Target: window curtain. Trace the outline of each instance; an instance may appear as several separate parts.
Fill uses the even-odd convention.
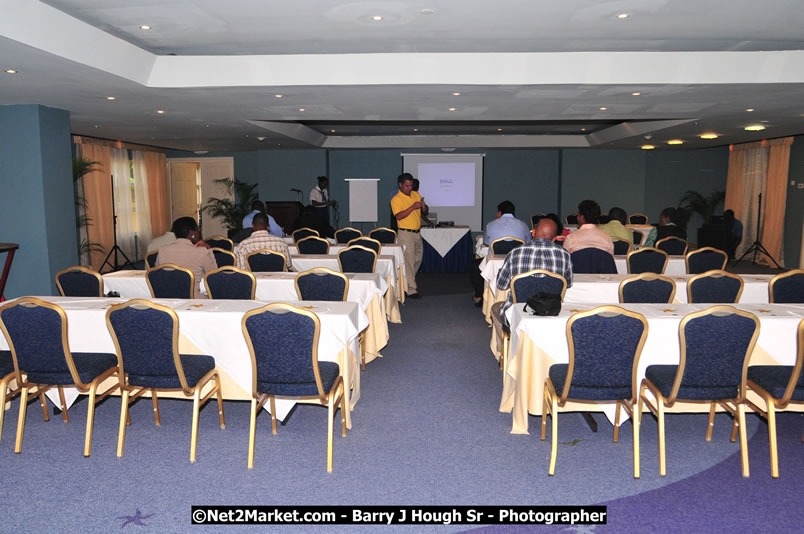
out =
[[[136,230],[138,242],[138,256],[143,256],[152,238],[152,226],[150,213],[149,188],[147,170],[143,152],[134,150],[132,152],[132,161],[134,180],[134,186],[136,218]]]
[[[743,238],[736,252],[738,259],[759,237],[757,230],[757,221],[759,216],[758,203],[758,195],[762,194],[764,201],[767,175],[768,151],[767,146],[759,146],[746,151],[743,175],[743,193],[741,207],[743,230]],[[763,206],[763,215],[765,210]]]
[[[164,153],[150,152],[144,152],[144,161],[146,169],[148,186],[148,194],[150,206],[150,219],[152,235],[158,237],[169,231],[171,226],[170,213],[170,196],[167,161]]]
[[[135,246],[136,237],[135,216],[133,201],[131,181],[131,166],[127,149],[111,148],[111,170],[113,179],[115,206],[117,218],[117,244],[130,261],[136,261]],[[118,258],[119,263],[125,261]]]
[[[113,245],[112,218],[112,197],[110,176],[111,162],[111,154],[110,147],[92,144],[78,144],[76,150],[79,157],[98,162],[93,171],[86,174],[82,179],[83,183],[84,198],[86,202],[86,215],[89,220],[87,231],[88,242],[101,246],[103,250],[95,251],[90,254],[89,264],[94,270],[99,270],[106,255]]]

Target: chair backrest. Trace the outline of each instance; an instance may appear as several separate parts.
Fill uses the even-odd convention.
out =
[[[373,230],[369,232],[369,237],[378,241],[382,244],[392,244],[396,243],[397,237],[397,233],[393,230],[389,228],[384,227],[380,227]]]
[[[578,223],[577,214],[569,214],[571,215],[566,215],[565,219],[565,223],[569,225],[577,225]]]
[[[613,256],[604,250],[588,247],[571,253],[571,260],[574,273],[593,274],[597,273],[606,274],[617,274],[616,265]]]
[[[184,373],[179,354],[178,342],[179,322],[176,312],[169,307],[143,299],[135,299],[113,306],[106,312],[106,324],[114,343],[120,369],[119,373],[121,385],[125,385],[125,375],[178,377],[185,393],[191,392]]]
[[[234,244],[232,240],[227,237],[220,235],[216,235],[204,240],[212,249],[218,248],[222,249],[226,251],[233,252],[234,248]]]
[[[320,320],[314,312],[284,303],[273,303],[246,313],[242,320],[242,329],[250,352],[252,365],[252,390],[254,394],[271,392],[258,390],[258,383],[267,384],[305,384],[316,383],[321,401],[326,399],[319,371],[317,350],[320,331]]]
[[[227,250],[220,248],[213,248],[212,251],[215,258],[216,263],[217,267],[232,266],[236,265],[236,256],[231,252]]]
[[[566,292],[567,282],[563,276],[543,269],[536,269],[515,275],[511,281],[511,294],[513,303],[526,302],[529,296],[539,293],[547,293],[560,295],[562,302]]]
[[[379,255],[381,250],[381,243],[374,239],[367,237],[359,237],[348,242],[347,245],[349,247],[356,245],[372,249]]]
[[[506,255],[513,249],[525,244],[523,240],[510,236],[506,236],[495,240],[489,245],[494,255]]]
[[[612,239],[614,247],[614,255],[626,255],[632,248],[632,244],[625,240],[619,238],[613,237]]]
[[[689,303],[738,303],[743,290],[744,282],[740,276],[721,270],[712,270],[701,274],[696,275],[690,278],[687,283],[687,297]]]
[[[532,228],[535,228],[538,223],[545,215],[541,213],[537,213],[532,215],[530,219]]]
[[[362,236],[362,234],[358,229],[347,227],[337,230],[334,234],[337,243],[341,244],[345,244],[352,240]]]
[[[296,230],[292,233],[293,241],[297,243],[302,240],[308,237],[312,236],[317,237],[321,237],[318,231],[308,227],[304,227]]]
[[[804,270],[800,269],[796,269],[774,276],[769,283],[769,302],[774,303],[804,303]]]
[[[357,245],[345,248],[338,252],[338,260],[341,272],[362,273],[374,272],[376,267],[377,255],[375,251],[371,249]]]
[[[246,260],[247,265],[250,271],[255,272],[283,272],[287,270],[286,263],[286,257],[282,253],[269,249],[261,249],[247,255]]]
[[[681,349],[679,364],[673,387],[667,401],[673,403],[681,385],[701,388],[700,394],[704,399],[721,398],[744,398],[746,377],[749,357],[754,348],[760,327],[758,318],[753,314],[728,306],[714,306],[701,311],[689,314],[683,318],[679,326],[679,333]]]
[[[156,263],[158,255],[158,250],[156,250],[146,254],[145,258],[146,268],[148,269],[156,267]]]
[[[633,244],[636,245],[641,245],[642,241],[643,241],[644,235],[641,231],[636,230],[632,230],[633,240]]]
[[[74,266],[61,271],[56,274],[56,281],[59,291],[62,296],[78,297],[100,297],[104,296],[103,287],[103,280],[101,276],[97,271],[81,266]]]
[[[640,213],[636,213],[629,216],[629,224],[644,225],[648,224],[648,217],[644,214]]]
[[[631,400],[638,398],[637,370],[639,359],[648,331],[648,323],[643,315],[612,305],[606,305],[587,311],[574,314],[568,321],[566,327],[569,352],[569,363],[563,391],[559,392],[562,402],[568,397],[571,385],[591,387],[631,388]]]
[[[650,247],[645,247],[638,250],[633,250],[627,254],[626,259],[628,273],[633,274],[648,273],[663,274],[666,268],[669,258],[667,253],[658,249]]]
[[[174,298],[189,299],[193,297],[194,282],[194,276],[192,271],[174,264],[163,264],[146,271],[146,279],[152,298]]]
[[[210,299],[221,299],[254,300],[256,288],[256,277],[250,272],[239,269],[233,266],[224,266],[204,274],[204,283],[207,289],[207,293]]]
[[[296,244],[298,250],[300,254],[323,254],[325,255],[329,253],[330,244],[327,239],[316,236],[308,236],[297,241]]]
[[[297,294],[300,300],[337,301],[345,301],[348,293],[349,285],[349,280],[345,274],[322,267],[318,267],[307,271],[299,273],[295,279],[295,285]]]
[[[685,257],[686,269],[687,274],[700,274],[710,270],[725,270],[728,259],[728,254],[721,250],[710,247],[704,247],[687,253]]]
[[[32,297],[22,297],[0,307],[0,325],[11,351],[18,385],[22,382],[21,373],[70,373],[76,384],[82,386],[69,349],[68,338],[67,316],[60,306]]]
[[[619,286],[619,303],[671,303],[675,296],[677,288],[676,283],[670,278],[666,276],[653,273],[643,273],[630,277],[622,281]]]
[[[675,236],[670,236],[659,240],[655,244],[655,248],[656,248],[665,252],[669,255],[685,255],[688,248],[688,244],[686,240]]]

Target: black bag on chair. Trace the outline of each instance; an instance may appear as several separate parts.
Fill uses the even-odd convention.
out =
[[[561,307],[561,295],[552,293],[540,292],[529,296],[523,310],[527,312],[529,307],[532,314],[538,316],[556,316],[560,313]]]

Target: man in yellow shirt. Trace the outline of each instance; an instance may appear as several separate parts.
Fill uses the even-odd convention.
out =
[[[422,261],[423,253],[423,245],[420,232],[421,226],[421,216],[427,214],[428,208],[420,194],[413,190],[413,176],[409,173],[403,173],[398,178],[399,191],[391,200],[391,208],[398,225],[398,243],[403,245],[407,280],[407,295],[411,298],[419,298],[415,278]]]

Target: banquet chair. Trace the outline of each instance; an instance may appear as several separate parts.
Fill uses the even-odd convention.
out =
[[[769,303],[804,303],[804,270],[800,269],[796,269],[774,276],[769,282]]]
[[[346,227],[338,230],[333,234],[338,244],[345,244],[354,239],[361,237],[362,233],[358,230],[350,227]]]
[[[345,403],[344,386],[338,363],[332,362],[319,362],[318,357],[318,346],[320,331],[320,320],[314,312],[285,303],[273,303],[246,313],[242,320],[242,329],[250,352],[252,369],[252,387],[248,458],[248,468],[253,469],[257,413],[267,401],[270,407],[273,435],[277,434],[275,397],[286,397],[315,399],[328,407],[327,472],[332,472],[333,431],[335,411],[340,406],[342,436],[346,437]]]
[[[287,271],[286,258],[284,254],[270,249],[261,249],[247,255],[246,259],[246,263],[251,272],[283,272]]]
[[[804,374],[802,370],[804,363],[804,319],[799,324],[797,330],[797,357],[794,365],[790,366],[781,365],[749,366],[747,376],[747,388],[757,393],[765,402],[767,410],[763,410],[749,400],[746,401],[750,407],[766,419],[768,424],[771,468],[771,477],[779,478],[778,453],[777,446],[775,412],[779,410],[785,410],[791,402],[801,404],[804,400]]]
[[[61,271],[56,274],[56,282],[61,296],[78,297],[104,297],[102,276],[98,272],[83,266],[74,266]]]
[[[308,227],[304,227],[294,231],[292,234],[293,241],[297,243],[302,240],[308,237],[320,237],[319,232],[315,230]]]
[[[545,216],[543,213],[538,213],[534,214],[530,217],[531,227],[535,228],[540,220]]]
[[[646,247],[629,252],[626,257],[627,268],[628,274],[637,274],[646,273],[664,274],[669,258],[667,253],[661,250],[650,247]]]
[[[97,353],[71,352],[68,341],[67,316],[63,309],[57,305],[32,297],[23,297],[0,308],[0,325],[9,345],[14,369],[14,378],[20,390],[20,403],[15,448],[15,453],[21,452],[29,394],[33,396],[38,396],[45,421],[49,421],[44,393],[54,387],[58,390],[64,422],[70,422],[63,387],[75,387],[80,393],[89,395],[84,447],[84,456],[90,456],[96,403],[101,401],[119,387],[116,383],[102,392],[98,392],[100,384],[108,378],[116,376],[118,372],[117,360],[112,353]]]
[[[331,301],[346,301],[349,287],[349,280],[345,274],[323,267],[317,267],[310,270],[298,273],[295,279],[295,284],[296,292],[300,300]]]
[[[377,255],[374,250],[361,246],[352,246],[340,250],[337,255],[339,264],[340,271],[344,273],[371,273],[375,272],[377,259]]]
[[[616,264],[612,255],[606,251],[595,248],[589,247],[571,252],[571,259],[573,272],[581,274],[617,274]]]
[[[545,381],[541,422],[541,441],[545,440],[548,414],[552,417],[551,440],[551,454],[548,474],[553,475],[555,471],[558,437],[558,411],[569,401],[584,403],[616,402],[613,442],[618,442],[621,406],[631,416],[633,425],[633,466],[634,478],[640,477],[639,453],[639,428],[640,420],[634,409],[638,401],[638,363],[648,332],[648,323],[643,315],[612,305],[605,305],[571,316],[566,326],[569,354],[569,364],[551,364]]]
[[[204,281],[209,299],[255,300],[256,284],[256,279],[253,273],[239,269],[233,266],[224,266],[204,274]]]
[[[640,213],[636,213],[629,216],[629,224],[636,225],[648,225],[648,217],[644,214]]]
[[[158,255],[158,250],[146,253],[145,260],[146,269],[148,269],[156,267],[156,263]]]
[[[381,243],[374,239],[366,237],[362,237],[351,240],[347,243],[347,247],[355,246],[356,245],[371,249],[375,251],[378,256],[380,255],[381,251]]]
[[[578,225],[578,223],[577,214],[571,214],[565,216],[565,224],[570,225]]]
[[[617,238],[612,238],[613,243],[614,247],[614,255],[626,255],[633,247],[631,243],[625,240]]]
[[[330,244],[327,239],[314,236],[308,236],[297,241],[296,244],[299,254],[320,254],[327,255],[329,252]]]
[[[189,299],[193,298],[193,293],[195,281],[192,271],[174,264],[163,264],[146,271],[146,280],[152,298],[170,298]]]
[[[20,389],[19,385],[16,381],[16,376],[11,351],[4,350],[0,350],[0,441],[2,441],[3,428],[5,412],[5,403],[20,393]],[[15,382],[16,389],[10,389],[11,381]]]
[[[728,260],[728,256],[726,252],[712,247],[704,247],[687,253],[685,257],[686,269],[687,274],[700,274],[710,270],[725,270]]]
[[[237,261],[234,253],[221,248],[213,248],[212,251],[215,258],[216,263],[217,267],[231,266],[235,266]]]
[[[106,324],[114,343],[120,372],[118,376],[122,397],[117,449],[117,457],[123,456],[127,424],[130,424],[129,406],[147,392],[151,393],[155,424],[161,426],[158,398],[158,391],[178,391],[193,399],[190,451],[190,463],[196,462],[199,411],[216,393],[220,428],[224,429],[225,425],[220,378],[213,357],[205,355],[185,355],[179,353],[179,320],[175,311],[169,307],[143,299],[134,299],[111,307],[106,314]],[[214,384],[202,398],[201,394],[206,384]]]
[[[641,273],[641,274],[627,278],[620,283],[618,291],[620,303],[672,303],[675,296],[677,288],[675,282],[670,278],[666,276],[653,273]]]
[[[740,276],[721,270],[711,270],[704,273],[691,277],[687,283],[687,299],[689,303],[738,303],[743,290],[744,282]]]
[[[493,255],[507,255],[512,250],[525,244],[523,240],[510,236],[506,236],[495,240],[489,245]]]
[[[641,232],[637,230],[632,230],[633,241],[633,245],[641,245],[642,242],[644,238],[644,234]]]
[[[657,241],[654,246],[656,248],[665,252],[669,255],[685,255],[688,249],[688,245],[687,241],[675,236],[669,236]]]
[[[666,476],[664,413],[665,407],[672,407],[676,402],[709,403],[710,407],[706,441],[711,441],[716,408],[718,403],[735,418],[740,437],[742,473],[745,478],[749,476],[745,414],[746,375],[750,356],[759,333],[759,319],[754,315],[727,305],[719,305],[686,315],[679,324],[680,356],[679,365],[651,365],[647,367],[640,391],[638,411],[640,420],[644,403],[658,419],[660,476]],[[653,399],[645,395],[649,389]],[[736,438],[732,432],[732,442]]]
[[[393,230],[385,227],[381,227],[373,230],[369,232],[369,237],[378,241],[382,244],[392,244],[396,243],[397,237],[397,233]]]
[[[204,240],[212,249],[219,248],[229,252],[233,252],[234,248],[234,242],[227,237],[220,235],[216,235]]]

